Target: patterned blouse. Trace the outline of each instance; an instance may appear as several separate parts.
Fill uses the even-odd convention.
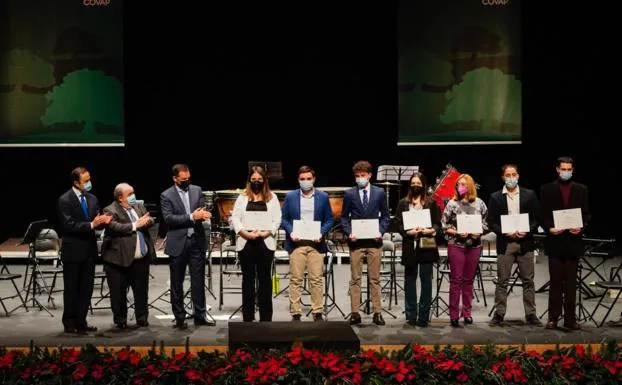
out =
[[[457,215],[462,214],[470,214],[468,215],[479,214],[482,216],[482,225],[484,233],[489,232],[486,219],[487,217],[487,208],[485,203],[480,198],[476,198],[474,202],[457,201],[453,199],[449,200],[446,205],[441,219],[443,229],[457,229]],[[445,238],[449,244],[455,244],[471,246],[478,246],[481,242],[479,238],[477,240],[468,238],[464,239],[459,238],[454,235],[450,235],[445,232]]]

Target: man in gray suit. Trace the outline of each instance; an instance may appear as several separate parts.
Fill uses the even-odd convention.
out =
[[[113,218],[106,229],[102,249],[102,255],[110,293],[110,299],[114,322],[119,329],[127,329],[127,301],[126,294],[128,286],[132,288],[137,326],[142,327],[148,326],[148,300],[149,268],[150,262],[155,256],[155,250],[153,242],[148,231],[154,222],[144,206],[137,202],[133,187],[126,183],[120,183],[114,190],[115,201],[103,210]]]
[[[183,284],[187,265],[189,268],[191,284],[191,293],[194,311],[194,325],[201,325],[214,326],[215,322],[206,320],[205,281],[205,271],[207,243],[203,222],[211,218],[211,213],[204,208],[205,204],[201,187],[190,184],[190,172],[188,166],[183,164],[176,164],[172,170],[172,178],[175,184],[161,194],[161,210],[164,221],[168,228],[165,246],[165,253],[169,256],[171,303],[176,322],[174,328],[182,330],[188,328],[185,321],[186,313],[183,301]]]

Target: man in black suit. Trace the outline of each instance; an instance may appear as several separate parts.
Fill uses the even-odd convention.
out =
[[[382,237],[389,225],[390,219],[384,190],[376,186],[371,185],[370,180],[372,176],[372,165],[366,161],[359,161],[352,167],[357,186],[345,191],[341,220],[343,230],[348,239],[350,254],[351,277],[350,284],[351,313],[350,324],[354,325],[362,323],[359,311],[361,292],[361,281],[363,256],[366,256],[370,286],[371,301],[373,306],[373,323],[381,326],[385,324],[382,316],[380,275],[381,249],[383,244]],[[378,220],[378,233],[375,238],[367,239],[358,239],[356,235],[352,230],[352,220],[362,220],[360,219]]]
[[[110,299],[114,322],[119,329],[127,329],[127,298],[126,294],[128,286],[132,288],[137,326],[142,327],[148,326],[148,302],[149,268],[151,260],[155,257],[155,248],[148,229],[154,224],[153,220],[144,206],[137,202],[133,187],[126,183],[121,183],[115,187],[114,193],[115,201],[104,209],[105,213],[111,215],[112,219],[105,231],[105,235],[102,247],[102,256],[110,293]]]
[[[489,228],[496,234],[497,264],[497,285],[495,295],[495,313],[489,326],[497,326],[502,324],[507,306],[507,290],[513,264],[518,263],[519,274],[523,287],[523,301],[525,312],[525,317],[527,324],[535,326],[543,326],[536,314],[534,275],[535,271],[534,252],[536,246],[532,235],[538,231],[539,204],[535,191],[518,186],[519,177],[518,168],[515,164],[507,164],[502,167],[502,179],[505,185],[501,190],[493,193],[488,201],[488,218]],[[502,228],[501,215],[517,215],[520,214],[529,214],[529,231],[508,231]]]
[[[541,209],[540,223],[547,235],[545,242],[545,251],[549,259],[550,286],[549,291],[549,315],[546,329],[555,329],[562,311],[562,302],[564,313],[564,327],[575,331],[581,328],[576,321],[575,308],[577,284],[577,273],[579,260],[584,253],[582,237],[590,218],[588,198],[588,189],[585,185],[571,181],[575,164],[571,157],[559,157],[557,163],[558,180],[542,186],[540,195]],[[583,227],[564,230],[555,228],[552,211],[575,208],[581,209]]]
[[[188,166],[183,164],[176,164],[172,170],[173,186],[161,193],[161,209],[163,218],[168,228],[166,237],[165,252],[169,257],[171,301],[172,307],[176,322],[173,327],[181,330],[188,328],[185,320],[186,314],[183,301],[183,284],[185,276],[186,267],[189,266],[191,282],[191,293],[194,310],[194,321],[195,325],[215,326],[215,322],[206,320],[205,281],[205,271],[207,243],[203,222],[211,218],[211,213],[204,208],[204,199],[201,187],[190,184],[190,172]]]
[[[98,200],[93,194],[89,193],[92,187],[90,173],[83,167],[77,167],[71,172],[70,177],[73,186],[58,199],[58,213],[62,236],[61,255],[63,265],[64,297],[62,321],[66,332],[71,333],[85,334],[90,331],[97,331],[96,327],[88,326],[86,318],[93,290],[94,280],[94,261],[98,254],[95,230],[110,223],[111,217],[107,215],[100,215]]]

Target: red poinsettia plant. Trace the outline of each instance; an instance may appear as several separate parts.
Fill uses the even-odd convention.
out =
[[[312,350],[296,346],[287,351],[278,350],[262,351],[238,350],[229,353],[165,354],[162,346],[159,350],[154,346],[148,354],[142,355],[129,348],[118,351],[98,350],[91,345],[80,349],[57,349],[53,351],[31,347],[30,352],[0,350],[0,383],[5,385],[20,384],[47,384],[52,385],[75,384],[121,384],[144,385],[167,384],[345,384],[505,384],[509,385],[524,384],[622,384],[622,348],[612,340],[601,345],[598,352],[580,345],[567,348],[558,348],[539,353],[521,348],[500,350],[493,346],[454,348],[436,346],[432,351],[418,345],[409,345],[399,351],[391,352],[379,351],[345,352]]]

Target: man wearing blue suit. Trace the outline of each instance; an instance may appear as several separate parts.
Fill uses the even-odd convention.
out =
[[[354,325],[362,323],[359,312],[361,293],[362,259],[367,256],[368,275],[370,284],[371,298],[374,313],[373,322],[380,326],[385,324],[381,312],[380,262],[381,258],[382,236],[386,231],[390,222],[385,193],[382,189],[369,183],[372,176],[372,165],[366,161],[359,161],[352,167],[357,186],[345,191],[342,211],[341,222],[343,231],[348,238],[350,253],[351,278],[350,282],[351,313],[350,324]],[[379,233],[375,239],[358,239],[352,230],[352,220],[360,220],[363,219],[375,219],[379,221]]]
[[[171,303],[176,322],[174,328],[182,330],[188,328],[185,321],[186,315],[183,299],[183,284],[185,277],[186,267],[189,266],[191,282],[191,294],[194,311],[194,322],[197,326],[201,325],[214,326],[215,322],[206,320],[205,279],[205,271],[207,243],[203,222],[211,218],[211,212],[204,210],[204,199],[200,186],[190,185],[190,172],[188,166],[183,164],[176,164],[172,171],[174,185],[161,194],[161,212],[168,229],[166,237],[165,252],[169,257]]]
[[[301,188],[287,193],[282,209],[282,226],[285,230],[287,235],[285,248],[290,255],[290,282],[289,287],[290,309],[293,321],[301,321],[301,308],[300,304],[301,288],[304,276],[305,266],[307,267],[310,286],[312,310],[314,321],[322,321],[323,301],[323,262],[327,247],[324,239],[334,222],[328,194],[314,188],[315,178],[315,171],[307,166],[302,166],[298,171],[298,181]],[[301,234],[297,234],[293,231],[295,219],[307,222],[320,222],[320,233],[317,239],[301,239]]]

